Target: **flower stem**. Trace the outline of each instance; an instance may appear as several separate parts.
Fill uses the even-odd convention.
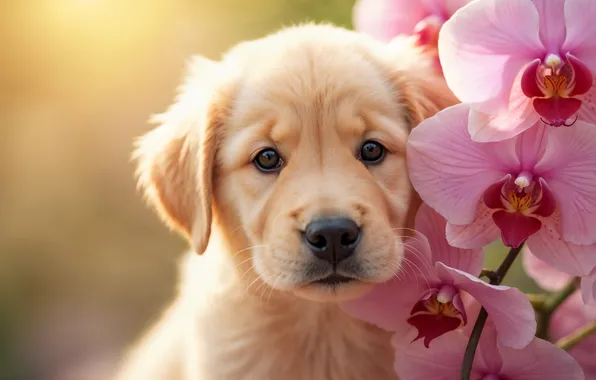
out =
[[[541,312],[545,306],[547,299],[547,295],[543,294],[540,294],[528,293],[526,294],[532,305],[532,306],[536,312]]]
[[[555,343],[560,348],[564,350],[570,350],[584,339],[590,335],[596,333],[596,321],[587,324],[581,327],[570,334],[562,338]]]
[[[474,325],[464,356],[462,367],[460,374],[460,380],[470,380],[473,362],[476,350],[480,340],[481,334],[488,317],[486,310],[482,308]],[[497,270],[492,273],[490,281],[490,285],[499,285],[503,280],[522,248],[525,242],[516,248],[511,248],[509,252]]]
[[[573,279],[561,290],[547,297],[541,307],[537,312],[537,329],[536,336],[542,339],[549,340],[548,331],[551,317],[554,312],[569,296],[575,292],[578,286],[578,279]]]
[[[490,270],[486,269],[482,269],[482,270],[479,276],[477,277],[485,277],[490,281],[496,278],[497,275],[495,271]]]

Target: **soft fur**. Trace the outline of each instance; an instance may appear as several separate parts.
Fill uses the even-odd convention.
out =
[[[375,283],[384,282],[400,270],[403,247],[401,240],[419,203],[409,184],[405,163],[405,143],[410,128],[455,101],[422,52],[406,37],[385,45],[361,34],[326,25],[304,25],[288,28],[264,38],[237,45],[219,63],[197,57],[191,62],[190,72],[173,107],[155,119],[159,126],[138,141],[139,185],[164,221],[190,240],[194,251],[184,259],[179,295],[161,319],[129,355],[118,380],[353,380],[360,379],[395,380],[390,334],[344,315],[336,302],[361,295]],[[321,216],[350,216],[362,229],[362,239],[353,257],[337,268],[359,280],[333,288],[312,284],[314,266],[319,264],[301,241],[301,232],[309,221]],[[280,174],[263,174],[250,161],[264,147],[276,147],[285,161]],[[388,153],[382,164],[367,167],[356,157],[362,142],[371,138],[384,143]]]

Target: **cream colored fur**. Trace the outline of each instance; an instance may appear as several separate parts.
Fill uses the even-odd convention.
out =
[[[218,63],[199,58],[193,60],[188,78],[172,108],[155,119],[159,126],[140,140],[136,154],[139,164],[139,183],[147,198],[165,222],[189,239],[194,249],[183,260],[179,295],[162,317],[127,356],[117,380],[396,380],[393,369],[393,352],[388,333],[346,316],[336,302],[362,294],[372,283],[385,281],[400,269],[402,246],[399,237],[410,224],[419,200],[411,190],[405,168],[404,146],[408,131],[420,121],[454,102],[443,82],[433,73],[430,63],[408,38],[399,38],[387,46],[362,35],[326,25],[305,25],[289,28],[263,39],[239,44]],[[318,214],[346,213],[356,219],[366,233],[358,258],[369,266],[362,283],[328,292],[301,283],[302,264],[308,258],[295,231]],[[279,177],[258,173],[250,161],[250,154],[266,143],[276,143],[290,158]],[[389,152],[383,166],[367,168],[351,155],[351,145],[370,133],[387,143]]]

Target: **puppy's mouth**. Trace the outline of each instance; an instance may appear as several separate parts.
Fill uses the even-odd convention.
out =
[[[344,276],[337,274],[332,274],[324,278],[312,282],[312,284],[334,287],[352,282],[356,281],[356,279]]]
[[[371,289],[372,285],[359,279],[358,277],[348,277],[334,272],[322,278],[311,281],[304,285],[294,289],[295,294],[307,299],[322,302],[336,302],[344,300],[355,299],[361,296]]]

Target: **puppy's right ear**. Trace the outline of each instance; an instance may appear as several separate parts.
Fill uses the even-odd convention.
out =
[[[187,79],[181,87],[174,103],[165,113],[154,116],[151,120],[159,126],[138,139],[133,157],[137,160],[138,166],[137,170],[138,184],[142,190],[146,199],[155,209],[165,223],[188,239],[197,253],[203,253],[207,246],[211,230],[212,208],[212,192],[213,168],[216,145],[216,133],[223,121],[227,108],[217,90],[217,80],[219,73],[219,63],[198,57],[190,61]]]
[[[389,56],[393,65],[393,81],[399,89],[401,96],[400,103],[405,105],[411,129],[423,121],[445,108],[455,105],[459,102],[447,85],[442,74],[436,69],[437,59],[435,51],[426,49],[416,45],[416,38],[412,36],[401,35],[394,38],[388,45]]]

